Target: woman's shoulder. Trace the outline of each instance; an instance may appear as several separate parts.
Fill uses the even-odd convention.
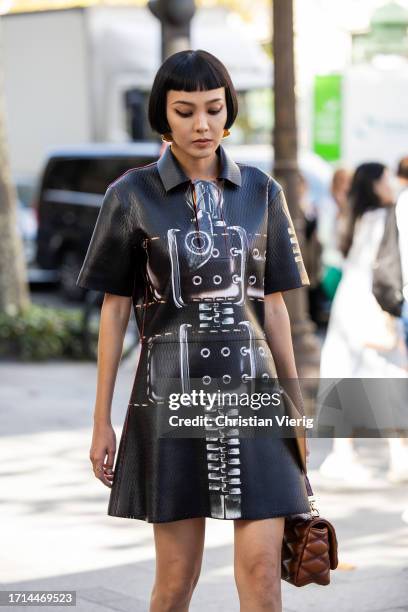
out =
[[[279,182],[269,173],[263,170],[257,166],[251,164],[236,162],[240,169],[244,177],[248,180],[262,185],[268,190],[270,197],[274,198],[277,194],[282,188]]]
[[[368,222],[374,222],[379,219],[381,219],[386,216],[386,213],[387,207],[383,206],[385,207],[378,207],[378,208],[366,211],[363,213],[362,218],[366,220]]]
[[[372,249],[374,245],[378,242],[383,234],[386,216],[387,207],[383,207],[366,211],[357,219],[355,226],[353,244],[358,245],[358,248],[368,249]]]
[[[377,217],[383,217],[385,214],[388,208],[387,206],[379,206],[378,208],[374,208],[371,210],[366,210],[364,214],[363,213],[363,217],[365,217],[368,219],[374,219]]]
[[[246,173],[260,180],[267,182],[272,179],[274,180],[271,174],[261,169],[260,167],[253,164],[250,164],[237,161],[236,163],[239,167],[241,171]]]
[[[373,231],[375,227],[383,227],[385,221],[387,209],[386,207],[381,207],[371,210],[365,211],[359,219],[360,223],[359,222],[360,227],[366,231],[371,232]]]
[[[141,183],[145,182],[148,177],[150,177],[156,173],[157,161],[156,159],[155,161],[145,165],[129,169],[124,172],[115,179],[110,183],[108,188],[113,188],[119,191],[124,188],[126,189],[130,186],[136,183]]]

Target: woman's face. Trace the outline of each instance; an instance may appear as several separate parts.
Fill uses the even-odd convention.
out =
[[[171,90],[167,91],[167,102],[166,106],[167,120],[171,130],[172,147],[181,149],[187,154],[195,158],[203,158],[212,155],[217,148],[223,136],[224,127],[227,120],[227,111],[224,86],[219,88],[205,91],[195,91],[191,92]],[[201,139],[207,142],[196,142]]]
[[[394,204],[395,200],[395,196],[391,180],[389,169],[386,168],[383,172],[380,178],[373,182],[373,187],[374,191],[379,198],[384,206]]]

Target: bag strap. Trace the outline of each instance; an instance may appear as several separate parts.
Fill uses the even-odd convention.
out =
[[[315,516],[316,522],[319,522],[318,518],[328,527],[329,541],[329,548],[330,568],[333,570],[337,568],[338,564],[338,544],[335,530],[331,522],[326,519],[321,519],[320,518],[319,512],[315,504],[315,497],[309,480],[307,474],[305,470],[303,470],[305,480],[306,488],[308,495],[311,513]],[[309,526],[310,527],[315,523],[312,521]]]
[[[319,511],[315,504],[316,504],[316,499],[311,486],[306,470],[302,470],[304,475],[305,483],[309,501],[310,509],[311,513],[315,516],[319,516]]]
[[[311,510],[313,512],[318,513],[317,509],[314,505],[315,499],[314,494],[312,489],[306,471],[307,473],[306,460],[306,456],[304,461],[302,461],[302,471],[304,475],[306,488],[309,499]],[[292,410],[292,414],[296,413],[296,408],[293,403],[289,395],[284,387],[280,384],[280,391],[281,395],[285,398],[288,403],[288,405]]]
[[[306,473],[305,471],[304,473],[306,488],[307,492],[309,497],[314,495],[310,482]]]

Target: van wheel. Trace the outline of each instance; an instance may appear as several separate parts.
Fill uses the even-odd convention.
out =
[[[62,254],[60,266],[60,289],[64,298],[70,301],[83,301],[85,293],[84,289],[76,285],[76,281],[82,264],[82,261],[78,254],[74,251],[67,251]]]

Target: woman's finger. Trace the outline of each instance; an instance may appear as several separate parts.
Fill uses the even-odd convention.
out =
[[[111,481],[108,477],[108,474],[105,473],[105,465],[101,463],[100,459],[99,461],[95,461],[93,464],[93,470],[95,475],[98,479],[102,481],[102,483],[109,487],[113,486],[112,485]]]
[[[106,459],[105,465],[107,473],[113,473],[114,460],[115,454],[115,449],[108,449],[107,456],[107,461]]]

